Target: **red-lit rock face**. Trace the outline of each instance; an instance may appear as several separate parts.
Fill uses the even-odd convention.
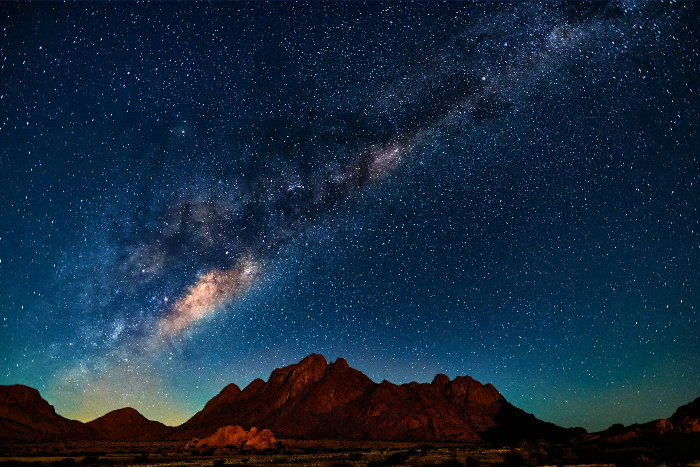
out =
[[[233,426],[230,425],[220,428],[210,436],[200,439],[195,438],[186,445],[187,449],[200,448],[223,448],[227,447],[247,451],[262,451],[275,448],[277,443],[271,431],[267,429],[259,430],[255,427],[247,431],[240,426]]]
[[[539,432],[543,437],[554,432],[563,435],[563,429],[539,421],[507,403],[493,386],[482,384],[469,377],[458,377],[451,381],[446,375],[437,375],[431,384],[413,383],[398,385],[385,381],[380,384],[375,383],[362,373],[352,368],[342,358],[328,364],[323,356],[312,354],[296,364],[274,370],[267,382],[257,379],[239,393],[237,387],[228,386],[216,396],[197,414],[170,434],[170,439],[187,439],[209,435],[219,427],[236,424],[243,427],[262,426],[269,428],[280,438],[338,439],[446,440],[477,441],[488,436],[501,423],[507,427],[500,432],[509,436],[536,436]]]

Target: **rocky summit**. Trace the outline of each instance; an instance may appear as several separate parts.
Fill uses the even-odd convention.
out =
[[[496,440],[507,441],[537,438],[564,440],[581,433],[581,429],[570,430],[541,421],[509,404],[492,385],[481,383],[465,375],[451,380],[445,375],[437,375],[431,383],[412,383],[397,385],[386,381],[376,383],[341,359],[328,363],[322,355],[312,354],[295,364],[274,370],[267,381],[256,379],[241,391],[236,385],[228,385],[199,412],[168,435],[169,439],[187,439],[209,435],[218,428],[229,424],[266,427],[282,438],[322,439],[441,440],[464,441]]]

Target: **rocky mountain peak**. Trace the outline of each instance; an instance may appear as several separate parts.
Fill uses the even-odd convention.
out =
[[[436,374],[432,381],[431,385],[439,388],[443,388],[445,386],[449,383],[450,383],[450,380],[448,376],[444,374]]]
[[[221,390],[215,397],[208,401],[203,410],[211,410],[221,405],[229,404],[235,400],[239,396],[242,391],[236,384],[230,383]]]

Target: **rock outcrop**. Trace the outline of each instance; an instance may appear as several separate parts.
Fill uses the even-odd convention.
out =
[[[277,441],[270,430],[266,429],[259,431],[254,427],[247,431],[240,426],[233,426],[229,425],[219,428],[216,432],[209,436],[202,439],[195,438],[186,445],[186,449],[205,448],[230,448],[245,451],[253,451],[257,452],[277,448]]]
[[[99,434],[90,427],[78,421],[66,419],[56,413],[54,407],[44,400],[36,389],[22,385],[0,385],[0,440],[8,442],[44,442],[69,439],[84,439],[93,440],[101,438]]]
[[[676,432],[683,433],[696,433],[700,432],[700,396],[691,402],[678,408],[670,418],[669,420],[672,424]]]
[[[160,422],[149,420],[133,408],[129,407],[115,410],[87,423],[87,425],[96,431],[103,438],[110,441],[154,441],[164,438],[173,429]]]
[[[657,443],[682,439],[689,436],[700,441],[700,398],[696,398],[693,402],[679,407],[669,419],[663,419],[655,420],[645,423],[626,426],[622,424],[615,424],[603,431],[590,433],[578,437],[574,440],[579,443],[600,443],[614,445],[629,444],[629,445]]]
[[[204,436],[223,425],[265,426],[282,438],[323,439],[442,440],[466,441],[493,440],[518,440],[545,437],[558,440],[568,439],[580,433],[543,422],[509,404],[491,384],[484,385],[465,375],[451,380],[445,375],[437,375],[431,383],[412,383],[397,385],[387,381],[377,384],[362,373],[350,367],[343,358],[329,364],[321,355],[311,354],[296,364],[274,370],[267,381],[256,379],[241,391],[235,386],[229,385],[205,405],[203,409],[168,435],[170,439],[187,439]]]

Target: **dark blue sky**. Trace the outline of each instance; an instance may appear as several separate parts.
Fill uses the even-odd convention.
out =
[[[183,421],[230,381],[242,386],[312,352],[345,359],[377,381],[430,381],[438,371],[493,383],[510,402],[548,421],[591,429],[663,417],[698,395],[700,386],[699,87],[698,3],[625,2],[585,3],[309,3],[3,4],[0,27],[0,382],[34,385],[64,415],[88,420],[125,404],[171,424]]]

